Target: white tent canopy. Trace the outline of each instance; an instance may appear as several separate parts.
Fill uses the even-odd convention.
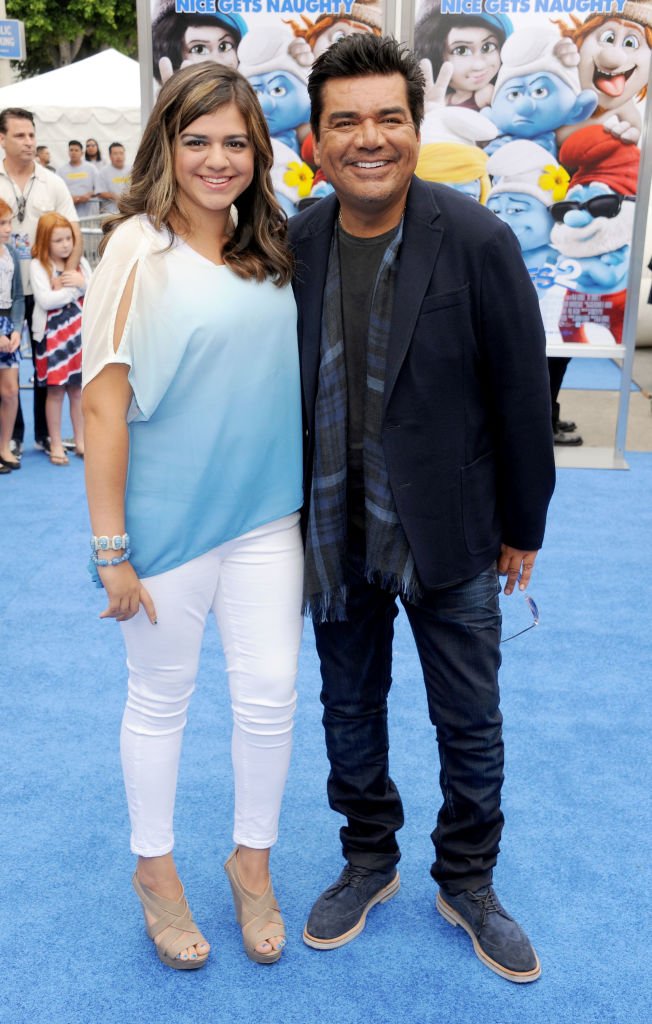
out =
[[[104,159],[108,159],[108,145],[115,140],[125,145],[129,163],[133,160],[141,136],[140,113],[140,72],[139,63],[110,48],[86,59],[0,89],[0,109],[8,107],[23,107],[35,113],[37,142],[50,148],[54,167],[64,163],[68,160],[67,143],[72,137],[83,142],[90,136],[98,140]]]

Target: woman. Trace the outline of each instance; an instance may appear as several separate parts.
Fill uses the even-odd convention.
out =
[[[251,87],[236,70],[208,62],[181,70],[162,88],[144,133],[127,190],[119,199],[120,213],[107,223],[103,257],[88,289],[84,317],[83,407],[86,420],[86,481],[93,533],[92,557],[109,600],[103,615],[121,621],[129,668],[129,689],[121,736],[121,751],[132,829],[132,851],[139,856],[133,882],[161,961],[178,970],[204,966],[210,948],[192,921],[172,857],[174,796],[181,742],[207,614],[215,613],[224,648],[234,720],[232,749],[235,784],[235,848],[226,865],[247,954],[260,963],[279,959],[285,934],[269,877],[269,850],[276,840],[280,806],[289,761],[301,625],[302,552],[297,511],[301,504],[301,418],[295,306],[290,285],[291,259],[285,244],[285,220],[273,196],[269,175],[273,155],[266,123]]]
[[[86,161],[93,163],[98,170],[106,165],[102,157],[100,148],[96,139],[92,138],[87,138],[86,143],[84,157]]]

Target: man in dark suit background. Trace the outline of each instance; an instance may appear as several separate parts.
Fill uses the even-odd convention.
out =
[[[430,871],[439,886],[437,907],[447,920],[466,929],[482,962],[510,981],[531,982],[541,974],[538,958],[524,932],[501,906],[491,884],[503,821],[500,803],[503,768],[502,717],[499,708],[500,621],[498,573],[506,575],[505,594],[527,587],[542,539],[554,478],[549,387],[539,306],[514,235],[499,219],[457,191],[414,178],[424,106],[424,80],[415,56],[391,40],[358,33],[333,44],[314,64],[309,83],[316,158],[336,192],[289,222],[295,258],[305,416],[306,604],[312,614],[322,676],[330,806],[348,819],[340,834],[347,864],[337,881],[317,899],[304,930],[304,942],[320,950],[341,946],[362,932],[369,908],[390,898],[399,888],[397,830],[404,824],[401,801],[388,769],[387,703],[397,596],[405,606],[424,673],[430,717],[438,733],[443,800],[433,837],[437,857]]]

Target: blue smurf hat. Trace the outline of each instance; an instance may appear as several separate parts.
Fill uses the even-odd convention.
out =
[[[198,11],[194,13],[194,18],[203,22],[212,17],[223,27],[236,35],[238,43],[248,30],[247,24],[241,15],[221,12],[216,6],[216,11]],[[156,11],[153,12],[152,25],[153,29],[170,19],[179,19],[180,23],[186,24],[193,21],[193,13],[176,11],[175,0],[159,0]]]
[[[220,24],[236,33],[240,39],[245,36],[248,30],[247,22],[238,14],[226,13],[216,9],[213,15]]]
[[[508,16],[500,13],[496,14],[487,13],[486,10],[472,16],[486,23],[492,27],[497,29],[506,36],[505,38],[509,37],[514,31],[513,24]]]

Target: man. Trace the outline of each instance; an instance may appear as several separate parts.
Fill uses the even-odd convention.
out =
[[[82,252],[82,238],[79,230],[77,213],[69,193],[62,181],[55,175],[47,172],[35,159],[35,131],[33,114],[22,108],[6,108],[0,112],[0,145],[6,154],[0,168],[0,195],[10,206],[14,212],[12,242],[18,253],[26,306],[26,321],[30,328],[34,303],[29,273],[32,246],[34,242],[39,218],[44,212],[57,211],[72,222],[75,241],[74,250],[66,262],[66,269],[77,269]],[[34,385],[34,426],[35,446],[41,450],[48,450],[48,433],[45,412],[47,389]],[[24,437],[24,423],[20,405],[13,436],[16,453],[20,454]],[[34,344],[32,339],[32,355],[35,362]]]
[[[131,168],[126,165],[126,155],[124,146],[118,142],[112,142],[109,147],[109,154],[110,164],[98,172],[96,184],[97,195],[100,199],[100,212],[103,214],[118,213],[117,200],[128,184]]]
[[[68,145],[69,162],[58,168],[57,172],[66,184],[71,195],[79,218],[96,215],[99,210],[99,203],[94,197],[96,189],[96,172],[93,164],[83,158],[84,149],[82,143],[78,140],[71,140]]]
[[[398,595],[406,610],[423,668],[431,720],[437,729],[444,800],[433,836],[437,856],[431,872],[440,887],[436,906],[446,919],[470,932],[477,955],[487,966],[512,982],[534,981],[541,973],[538,959],[522,929],[502,908],[491,885],[503,821],[500,809],[503,757],[498,681],[500,626],[497,572],[508,575],[504,593],[526,589],[543,536],[547,507],[555,483],[545,342],[536,296],[514,235],[499,219],[456,190],[414,178],[424,102],[424,79],[415,57],[391,39],[356,33],[336,43],[315,61],[309,82],[316,158],[336,192],[289,221],[295,257],[305,415],[306,603],[312,613],[321,671],[331,807],[348,817],[341,835],[347,867],[314,904],[304,931],[305,943],[321,950],[341,946],[361,933],[370,907],[389,899],[399,888],[397,830],[404,824],[401,800],[388,771],[387,696],[391,681],[391,650]]]
[[[53,172],[55,172],[55,168],[51,165],[51,157],[49,149],[46,145],[38,145],[36,148],[36,160],[40,165]]]

